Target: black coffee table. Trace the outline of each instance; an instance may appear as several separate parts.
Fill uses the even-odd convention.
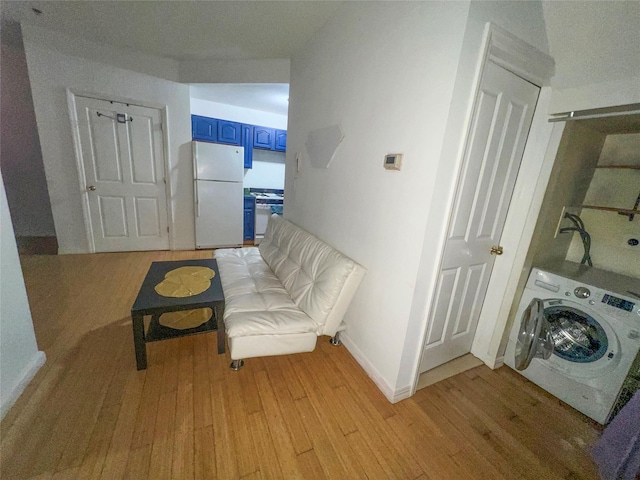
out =
[[[137,297],[131,309],[134,343],[138,370],[146,369],[147,365],[146,350],[146,343],[212,331],[218,331],[218,354],[225,353],[225,333],[223,317],[225,303],[216,259],[196,259],[190,260],[153,262],[144,280]],[[211,286],[205,291],[197,295],[182,298],[168,297],[161,296],[155,292],[155,286],[163,280],[166,273],[177,268],[187,266],[197,266],[211,268],[216,274],[211,280]],[[213,313],[211,319],[198,327],[187,329],[174,329],[161,325],[159,321],[161,315],[169,312],[191,310],[209,307]],[[145,333],[144,318],[147,314],[152,316],[149,326]]]

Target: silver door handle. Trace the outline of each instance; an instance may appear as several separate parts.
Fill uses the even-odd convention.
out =
[[[93,185],[90,185],[86,187],[86,190],[89,191],[95,191],[96,189],[97,188]]]

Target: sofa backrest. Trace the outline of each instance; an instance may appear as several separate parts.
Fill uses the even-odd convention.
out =
[[[337,330],[356,290],[366,271],[363,267],[314,236],[278,215],[271,215],[264,237],[259,246],[260,254],[288,291],[296,305],[319,325],[318,334],[334,336]]]

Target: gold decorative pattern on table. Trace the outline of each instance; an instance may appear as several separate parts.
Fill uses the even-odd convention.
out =
[[[211,284],[210,279],[214,277],[215,273],[211,268],[196,266],[188,266],[178,268],[168,272],[165,276],[164,280],[155,286],[155,290],[159,295],[167,297],[177,297],[182,298],[197,295],[207,290]]]
[[[166,327],[179,330],[183,330],[198,327],[208,321],[212,316],[212,310],[209,308],[201,308],[187,311],[179,311],[162,314],[159,319],[160,324]]]

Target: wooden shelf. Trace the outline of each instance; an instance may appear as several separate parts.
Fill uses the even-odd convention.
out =
[[[610,207],[597,206],[587,205],[580,205],[580,208],[593,209],[597,210],[615,212],[627,215],[633,215],[640,214],[640,210],[630,209],[625,209]]]
[[[629,169],[640,170],[640,166],[628,165],[597,165],[596,168],[603,169]]]

